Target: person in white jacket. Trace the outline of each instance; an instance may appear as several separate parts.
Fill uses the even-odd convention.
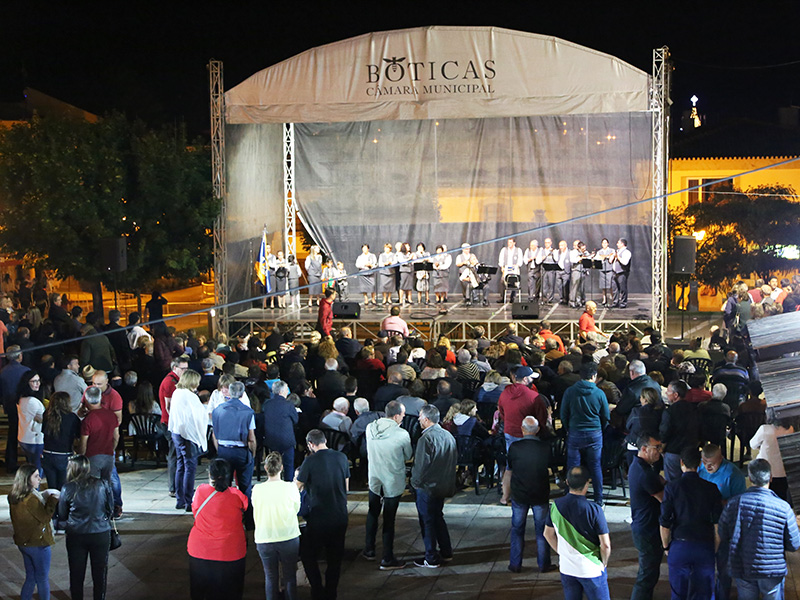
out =
[[[413,456],[409,433],[400,426],[405,415],[405,408],[403,404],[395,400],[388,403],[385,408],[385,417],[368,424],[366,431],[368,462],[369,508],[366,524],[366,537],[365,548],[362,554],[367,560],[374,560],[376,555],[375,549],[378,520],[381,510],[381,499],[383,499],[383,558],[380,564],[380,570],[390,570],[403,568],[406,563],[395,558],[393,551],[395,520],[401,496],[406,486],[405,463]]]

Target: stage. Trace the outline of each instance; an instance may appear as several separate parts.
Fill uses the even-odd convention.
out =
[[[401,316],[407,321],[410,330],[427,342],[434,342],[439,335],[447,335],[453,342],[462,343],[469,338],[472,327],[482,325],[490,339],[501,337],[508,323],[517,321],[522,337],[527,335],[530,325],[546,320],[550,322],[554,331],[565,338],[574,339],[578,333],[578,320],[584,309],[574,309],[564,305],[541,306],[537,319],[513,319],[511,303],[498,304],[499,294],[491,294],[489,307],[478,306],[466,307],[460,295],[450,295],[450,301],[447,305],[416,305],[402,309]],[[304,306],[299,309],[272,309],[252,308],[230,316],[230,330],[232,336],[264,331],[274,323],[280,323],[283,329],[294,331],[297,340],[305,341],[314,329],[317,318],[317,307]],[[651,296],[646,294],[631,294],[626,309],[603,308],[599,305],[595,318],[597,324],[605,333],[633,327],[639,330],[651,324]],[[370,307],[365,310],[362,305],[359,319],[334,319],[334,329],[350,325],[357,339],[376,338],[381,322],[389,313],[388,307]],[[440,306],[447,312],[438,312]]]

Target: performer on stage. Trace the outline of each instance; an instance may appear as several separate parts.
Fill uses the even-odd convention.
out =
[[[390,243],[386,243],[383,251],[378,258],[378,266],[383,267],[379,272],[378,278],[380,291],[382,295],[382,307],[392,303],[392,295],[396,290],[395,269],[390,266],[395,264],[395,254]]]
[[[322,293],[322,288],[321,281],[323,277],[322,272],[323,266],[323,262],[319,246],[312,244],[309,254],[305,260],[304,265],[306,272],[309,285],[308,292],[308,306],[312,306],[312,301],[319,304],[319,297]]]
[[[266,259],[268,270],[267,274],[270,284],[269,289],[273,292],[272,296],[264,298],[264,308],[278,308],[278,302],[277,297],[273,294],[276,290],[275,270],[276,266],[276,256],[271,253],[271,244],[265,245]]]
[[[275,263],[275,270],[276,286],[275,290],[279,309],[280,308],[286,308],[286,300],[288,285],[288,264],[284,257],[283,251],[278,251]]]
[[[414,287],[414,277],[412,260],[414,256],[409,243],[405,242],[401,247],[400,252],[396,253],[395,261],[399,264],[399,288],[400,302],[403,307],[414,304],[412,296]]]
[[[579,240],[574,240],[572,249],[569,254],[571,266],[569,300],[570,307],[575,308],[581,308],[585,303],[585,296],[584,283],[586,272],[582,264],[582,259],[588,257],[588,253],[585,250],[585,244]]]
[[[428,271],[416,271],[416,286],[418,303],[421,304],[423,293],[425,299],[423,304],[428,305],[430,304],[429,299],[430,279]],[[416,251],[413,256],[416,262],[430,262],[430,254],[427,252],[424,244],[421,242],[417,244]]]
[[[435,299],[437,304],[442,304],[447,302],[447,296],[449,285],[449,271],[452,264],[452,257],[446,253],[446,246],[442,245],[436,247],[437,254],[433,257],[434,273],[433,271]]]
[[[334,286],[337,293],[337,297],[343,302],[348,302],[348,289],[349,285],[347,277],[347,273],[343,261],[337,261],[335,269],[333,270],[334,282]]]
[[[288,276],[287,280],[290,300],[289,305],[292,308],[300,309],[300,293],[298,288],[300,284],[301,271],[293,254],[287,257],[287,268]]]
[[[507,246],[502,249],[499,256],[498,262],[503,278],[503,282],[506,292],[510,292],[511,296],[510,301],[513,303],[520,286],[520,268],[523,263],[523,251],[516,246],[514,237],[507,240]],[[505,303],[505,293],[498,303]]]
[[[543,268],[543,284],[542,289],[543,303],[548,304],[554,303],[555,293],[557,282],[557,272],[554,270],[547,270]],[[557,251],[553,248],[551,238],[545,238],[540,260],[539,261],[540,265],[553,265],[557,264]]]
[[[628,286],[627,282],[630,269],[630,264],[632,256],[631,252],[627,247],[628,242],[625,238],[620,238],[617,243],[617,250],[611,260],[614,274],[613,279],[613,308],[626,308],[628,300]]]
[[[376,306],[376,295],[375,286],[376,276],[375,272],[365,273],[373,269],[377,266],[377,257],[371,252],[368,243],[362,246],[362,253],[357,259],[355,265],[363,274],[359,276],[359,282],[361,290],[364,295],[364,303],[365,307],[369,305],[371,300],[372,305]]]
[[[560,297],[560,304],[569,305],[569,289],[572,265],[570,261],[568,246],[565,240],[560,240],[556,257],[556,261],[559,267],[557,271],[557,286]]]
[[[607,238],[603,238],[601,242],[601,248],[595,254],[595,258],[602,261],[602,267],[600,273],[600,287],[602,295],[601,306],[608,307],[611,303],[612,291],[613,268],[610,259],[614,254],[614,250],[609,247],[609,242]]]
[[[529,248],[525,250],[523,257],[523,261],[528,270],[528,301],[538,300],[541,293],[541,261],[544,257],[544,253],[543,249],[539,248],[538,240],[531,240],[529,244]]]
[[[461,245],[462,251],[456,258],[456,265],[459,270],[459,280],[462,286],[463,296],[466,306],[471,306],[472,302],[472,291],[478,287],[478,282],[476,270],[478,263],[478,258],[471,252],[469,243],[465,243]]]

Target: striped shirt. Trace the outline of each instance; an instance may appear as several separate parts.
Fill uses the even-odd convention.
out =
[[[569,493],[551,504],[547,525],[554,528],[557,535],[560,573],[579,578],[595,578],[606,572],[601,557],[599,536],[610,532],[602,508],[582,495]]]

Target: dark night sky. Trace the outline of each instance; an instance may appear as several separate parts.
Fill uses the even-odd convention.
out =
[[[800,61],[800,3],[790,2],[615,2],[546,1],[459,3],[428,2],[312,3],[306,1],[249,3],[163,0],[159,3],[143,2],[70,3],[18,2],[0,8],[0,101],[17,101],[26,85],[98,114],[115,108],[154,123],[185,120],[194,133],[208,128],[208,83],[206,65],[210,58],[224,60],[226,89],[255,72],[309,48],[368,32],[429,25],[490,25],[555,36],[611,54],[649,72],[653,47],[669,45],[675,62],[673,97],[677,114],[688,107],[691,94],[699,95],[701,110],[717,121],[742,115],[775,121],[775,108],[800,103],[800,63],[777,68],[752,68]]]

